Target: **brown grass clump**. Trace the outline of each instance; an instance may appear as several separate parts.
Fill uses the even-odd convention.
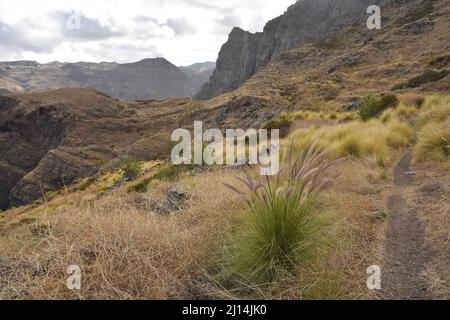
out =
[[[401,102],[406,105],[415,106],[419,108],[422,106],[425,100],[424,96],[421,95],[416,93],[410,92],[408,93],[400,94],[399,97],[400,102]]]

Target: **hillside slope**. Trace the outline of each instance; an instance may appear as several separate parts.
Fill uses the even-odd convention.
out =
[[[216,97],[207,103],[219,104],[236,96],[254,96],[270,100],[273,104],[293,109],[320,110],[356,110],[362,97],[369,94],[384,94],[392,92],[413,91],[427,93],[450,91],[449,63],[450,49],[450,6],[444,2],[436,1],[424,1],[419,5],[412,6],[398,12],[397,16],[383,20],[384,26],[381,30],[370,31],[361,26],[348,27],[325,38],[281,54],[237,89],[229,93]]]
[[[171,131],[183,124],[196,115],[197,105],[187,100],[171,100],[161,103],[156,101],[131,104],[121,103],[99,92],[88,89],[61,89],[54,92],[0,96],[0,148],[4,151],[0,152],[0,208],[4,209],[10,205],[21,205],[42,197],[43,193],[61,188],[79,178],[92,175],[102,164],[118,157],[125,158],[129,156],[138,159],[153,159],[167,157],[170,144],[168,140]],[[145,147],[139,146],[141,142]],[[165,135],[165,139],[160,138]]]
[[[285,14],[267,23],[262,33],[253,34],[237,28],[230,33],[228,41],[222,47],[217,62],[217,67],[211,79],[195,97],[201,99],[209,99],[220,94],[236,89],[244,82],[281,54],[288,51],[327,37],[348,27],[352,26],[362,31],[367,29],[366,23],[368,16],[366,12],[370,5],[381,5],[383,23],[412,9],[423,6],[423,3],[439,3],[439,1],[429,0],[408,0],[390,1],[381,0],[377,1],[371,0],[300,0],[290,7]]]

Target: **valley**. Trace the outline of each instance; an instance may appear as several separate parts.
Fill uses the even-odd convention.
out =
[[[37,66],[34,62],[0,63],[0,144],[0,245],[0,299],[101,300],[255,300],[425,300],[450,298],[450,44],[450,3],[430,0],[374,1],[383,7],[383,29],[369,31],[366,25],[368,1],[300,0],[257,34],[234,27],[216,62],[178,68],[164,59],[151,59],[128,65],[87,63]],[[225,135],[227,130],[263,129],[280,135],[280,169],[272,176],[262,177],[260,167],[246,162],[236,165],[187,161],[174,164],[170,157],[177,144],[172,135],[181,129],[199,149],[185,148],[188,160],[201,159],[208,147],[201,134],[209,128]],[[78,265],[83,277],[80,290],[70,290],[66,285],[68,265]],[[381,288],[368,288],[369,270],[381,270]],[[214,315],[217,309],[188,307],[185,313]],[[231,143],[244,154],[251,155],[250,143]],[[200,140],[194,131],[201,122]]]

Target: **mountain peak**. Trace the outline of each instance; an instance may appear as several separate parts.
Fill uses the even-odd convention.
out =
[[[197,99],[208,99],[220,94],[236,89],[275,57],[291,49],[296,48],[329,35],[344,26],[348,26],[356,22],[361,16],[365,14],[368,6],[374,4],[374,0],[347,0],[343,1],[331,0],[302,0],[295,3],[281,16],[270,21],[266,25],[263,32],[254,34],[236,27],[230,33],[228,41],[222,47],[217,63],[217,68],[209,83],[207,83],[197,95]]]

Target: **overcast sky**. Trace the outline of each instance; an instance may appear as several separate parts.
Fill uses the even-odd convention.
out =
[[[133,0],[0,0],[0,61],[23,60],[35,60],[42,63],[54,61],[76,62],[81,61],[99,62],[104,61],[131,62],[154,57],[164,57],[177,65],[188,65],[196,62],[215,61],[221,46],[227,39],[228,34],[235,25],[252,32],[261,31],[267,21],[282,14],[296,0]]]

